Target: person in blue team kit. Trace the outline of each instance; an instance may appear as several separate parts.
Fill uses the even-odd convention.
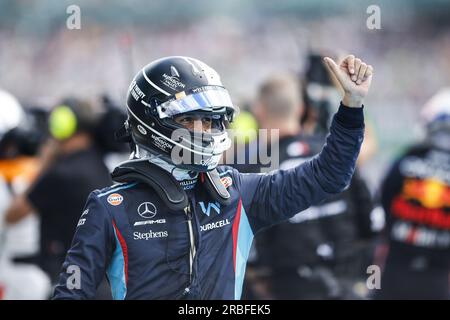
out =
[[[128,119],[118,135],[132,146],[131,158],[114,169],[112,177],[118,184],[91,193],[81,215],[73,241],[62,268],[59,284],[55,289],[54,299],[92,299],[105,272],[110,283],[114,299],[240,299],[247,258],[254,234],[266,227],[284,221],[310,206],[346,189],[352,176],[363,138],[364,126],[362,102],[370,87],[373,68],[350,54],[339,66],[331,59],[325,58],[324,63],[341,84],[345,92],[339,110],[335,115],[323,151],[311,160],[289,170],[280,170],[265,174],[242,174],[230,167],[218,165],[222,154],[231,144],[226,131],[227,124],[232,121],[237,108],[233,104],[216,71],[197,59],[180,56],[162,58],[147,65],[136,75],[130,85],[127,98]]]

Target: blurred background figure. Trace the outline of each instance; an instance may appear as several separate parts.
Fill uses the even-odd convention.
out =
[[[117,164],[128,159],[129,155],[130,146],[122,141],[119,133],[121,128],[122,128],[127,117],[125,109],[114,101],[109,95],[103,94],[100,98],[98,120],[93,131],[93,135],[95,140],[95,144],[102,155],[105,163],[110,172],[112,171]]]
[[[103,158],[103,149],[96,143],[95,135],[101,116],[95,112],[91,104],[85,101],[75,98],[66,98],[50,112],[48,123],[50,138],[43,147],[40,162],[40,174],[34,182],[26,191],[15,197],[6,214],[5,220],[10,226],[19,223],[30,216],[34,212],[38,213],[40,220],[40,248],[38,264],[50,277],[53,284],[56,280],[67,251],[70,246],[74,232],[81,215],[87,196],[93,190],[113,184]]]
[[[412,146],[395,162],[385,178],[381,189],[383,206],[387,215],[385,235],[387,250],[381,282],[381,289],[376,291],[375,297],[379,299],[449,299],[450,247],[450,87],[440,90],[424,107],[421,114],[427,137],[423,141]],[[383,265],[382,260],[377,263]]]
[[[370,193],[365,183],[356,173],[349,189],[343,193],[331,198],[321,205],[309,208],[295,216],[285,223],[272,227],[255,238],[255,259],[249,268],[248,276],[249,298],[300,299],[341,299],[362,297],[362,293],[355,291],[354,286],[365,277],[365,265],[372,255],[367,251],[373,234],[370,217],[373,207]],[[270,78],[261,85],[257,99],[252,109],[259,123],[260,128],[279,129],[279,168],[289,169],[319,153],[323,145],[330,122],[330,116],[339,105],[339,93],[330,80],[319,56],[313,56],[311,63],[312,71],[306,74],[310,88],[315,85],[314,90],[322,93],[311,98],[306,90],[307,98],[303,101],[301,84],[297,77],[291,74],[277,75]],[[258,158],[251,159],[259,154],[256,150],[249,158],[258,165],[236,165],[243,172],[260,172],[262,165]],[[305,108],[310,111],[304,119],[310,130],[304,131],[299,120],[305,112]],[[317,71],[323,72],[322,80],[317,75]],[[267,141],[269,152],[274,145]],[[272,160],[278,155],[271,154]],[[247,148],[254,151],[258,148]],[[332,103],[337,104],[331,109]],[[312,79],[317,81],[312,85]]]
[[[6,211],[13,198],[24,191],[35,179],[39,168],[37,156],[38,147],[43,143],[45,131],[41,128],[42,119],[45,119],[45,114],[35,109],[25,112],[15,97],[4,91],[0,90],[0,109],[2,113],[0,120],[0,299],[46,299],[50,292],[50,281],[48,277],[35,263],[35,258],[39,251],[39,218],[35,215],[30,214],[13,225],[5,225],[5,219]]]
[[[304,103],[304,111],[301,116],[302,131],[306,134],[320,138],[321,137],[325,138],[332,120],[331,116],[336,112],[339,105],[340,99],[343,93],[338,81],[331,76],[323,65],[322,60],[324,56],[333,56],[333,54],[319,54],[310,52],[307,58],[306,71],[302,79],[302,84]],[[377,143],[375,134],[370,117],[366,116],[365,123],[365,133],[364,142],[358,160],[358,166],[362,166],[376,154],[377,150]]]
[[[302,78],[302,87],[304,103],[304,109],[301,115],[301,119],[302,129],[305,134],[312,135],[327,135],[332,115],[337,111],[341,96],[333,80],[326,69],[323,65],[323,56],[334,56],[329,54],[321,55],[313,53],[308,54],[306,66],[306,72]]]

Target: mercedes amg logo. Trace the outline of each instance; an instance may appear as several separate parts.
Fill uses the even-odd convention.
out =
[[[144,218],[149,219],[153,218],[156,215],[157,211],[157,210],[154,204],[150,202],[144,202],[140,204],[137,210],[139,215]]]

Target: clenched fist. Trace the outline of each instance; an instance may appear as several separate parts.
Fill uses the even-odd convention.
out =
[[[368,93],[372,79],[373,71],[373,67],[367,64],[360,59],[355,57],[354,55],[348,55],[338,66],[331,58],[327,57],[324,58],[324,62],[328,69],[336,78],[344,90],[344,96],[342,100],[343,104],[349,107],[362,107],[363,100]]]

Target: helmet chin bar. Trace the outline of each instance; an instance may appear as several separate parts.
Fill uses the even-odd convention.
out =
[[[181,143],[185,147],[182,149],[175,147],[171,156],[170,162],[181,168],[202,172],[212,170],[216,168],[220,161],[223,153],[226,150],[231,146],[231,141],[228,137],[227,132],[223,132],[220,136],[212,136],[211,142],[206,146],[201,146],[197,143],[188,140],[183,137]],[[178,160],[173,157],[180,156]]]
[[[225,131],[219,135],[215,135],[211,136],[210,145],[208,146],[201,146],[195,142],[200,139],[196,138],[194,133],[194,139],[186,141],[183,136],[180,136],[179,142],[185,141],[194,147],[192,148],[187,147],[187,150],[194,152],[193,150],[204,150],[202,151],[198,151],[205,155],[211,156],[221,155],[225,151],[230,148],[231,144],[231,140],[228,136],[228,133]],[[220,142],[223,141],[223,143]],[[197,134],[200,135],[202,134]],[[192,139],[192,134],[191,137]]]

